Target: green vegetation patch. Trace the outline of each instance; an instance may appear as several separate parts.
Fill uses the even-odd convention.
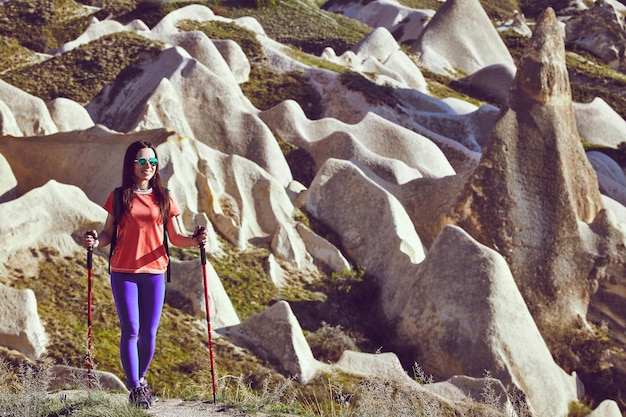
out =
[[[43,60],[27,48],[21,46],[17,40],[13,38],[2,36],[0,36],[0,75],[10,70],[22,67],[26,65],[38,62]]]
[[[614,70],[607,65],[591,55],[583,51],[577,51],[574,53],[567,53],[566,58],[570,81],[573,99],[574,101],[584,103],[592,101],[596,97],[602,98],[606,102],[623,118],[626,118],[626,75],[618,71]]]
[[[234,252],[218,257],[207,254],[207,258],[218,274],[226,291],[229,295],[234,308],[242,321],[264,310],[271,302],[280,298],[280,293],[264,270],[264,263],[270,252],[264,249],[254,249],[250,251],[238,253]]]
[[[238,43],[248,58],[252,61],[257,61],[264,58],[264,54],[263,49],[254,32],[246,28],[234,23],[215,20],[207,22],[201,22],[190,20],[184,20],[177,25],[179,29],[185,31],[191,31],[196,30],[201,31],[206,34],[209,38],[216,39],[229,39]]]
[[[320,95],[311,83],[307,72],[297,70],[284,72],[277,71],[262,65],[253,65],[249,80],[241,86],[243,92],[258,109],[265,110],[269,109],[288,99],[298,102],[309,119],[318,119],[322,116],[323,108]]]
[[[73,0],[11,0],[0,5],[0,35],[16,38],[20,44],[36,52],[45,52],[51,49],[57,48],[63,44],[75,38],[84,31],[88,24],[88,18],[86,10]]]
[[[283,0],[277,2],[276,6],[259,8],[249,7],[242,7],[240,3],[233,0],[220,1],[218,6],[214,11],[222,14],[226,17],[234,18],[246,16],[250,16],[257,19],[269,37],[279,42],[293,46],[311,54],[320,55],[326,47],[331,47],[339,54],[349,50],[366,35],[371,32],[371,28],[353,19],[346,18],[340,15],[322,10],[315,4],[309,1]]]
[[[87,280],[86,257],[60,258],[53,249],[32,250],[32,256],[41,260],[39,273],[35,276],[28,276],[20,271],[13,271],[10,286],[20,289],[30,288],[34,291],[38,304],[38,312],[50,338],[47,350],[49,361],[86,369],[87,339]],[[156,393],[164,397],[175,397],[189,394],[189,389],[201,383],[210,369],[207,328],[198,324],[205,321],[189,315],[169,305],[166,300],[161,320],[157,342],[157,347],[148,378]],[[106,258],[93,255],[93,314],[92,327],[94,364],[96,369],[113,373],[123,380],[124,376],[119,357],[119,323],[109,283],[108,262]],[[268,371],[259,360],[239,349],[234,349],[227,341],[216,337],[213,341],[216,368],[225,374],[252,375]]]
[[[342,85],[351,90],[361,92],[368,103],[375,105],[382,103],[388,106],[393,107],[398,103],[394,93],[394,88],[390,86],[378,85],[359,73],[348,71],[350,72],[343,73],[340,78]]]
[[[85,104],[92,100],[103,87],[111,82],[127,67],[136,62],[139,58],[148,54],[156,54],[162,49],[163,45],[131,32],[121,32],[105,36],[41,63],[3,74],[2,78],[7,82],[25,91],[42,99],[46,102],[59,97],[69,98],[81,104]]]

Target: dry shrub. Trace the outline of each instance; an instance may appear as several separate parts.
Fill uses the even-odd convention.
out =
[[[333,326],[323,321],[321,327],[313,333],[307,334],[307,340],[311,348],[314,357],[320,361],[333,363],[338,361],[344,351],[348,350],[357,351],[359,350],[353,338],[345,332],[341,325]]]

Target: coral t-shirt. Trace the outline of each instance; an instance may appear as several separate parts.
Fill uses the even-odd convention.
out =
[[[151,188],[146,191],[135,191],[130,212],[119,220],[118,225],[117,240],[113,255],[110,260],[111,270],[115,272],[130,273],[143,273],[158,274],[167,271],[168,259],[164,245],[164,230],[159,208]],[[110,215],[114,217],[113,204],[114,191],[110,193],[103,207]],[[180,214],[179,210],[169,192],[170,204],[169,217],[174,217]]]

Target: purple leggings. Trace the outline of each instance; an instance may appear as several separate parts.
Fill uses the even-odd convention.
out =
[[[135,274],[111,272],[111,285],[121,329],[120,346],[120,357],[126,377],[126,384],[129,389],[139,386],[139,380],[145,376],[155,351],[156,337],[165,296],[165,285],[164,274]]]

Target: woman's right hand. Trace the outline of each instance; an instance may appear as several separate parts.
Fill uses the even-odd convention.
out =
[[[98,237],[96,230],[91,230],[86,232],[85,233],[83,239],[83,247],[88,248],[92,248],[97,247]]]

